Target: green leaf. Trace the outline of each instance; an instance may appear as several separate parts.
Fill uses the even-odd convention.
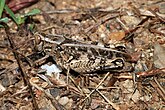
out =
[[[25,22],[26,17],[21,17],[21,15],[18,15],[17,20],[18,24],[21,24]]]
[[[32,10],[23,16],[32,16],[40,13],[41,11],[38,9],[34,9]]]
[[[29,28],[31,32],[32,32],[35,26],[34,24],[30,24]]]
[[[2,13],[5,5],[5,0],[1,0],[0,3],[0,19],[2,17]]]
[[[4,28],[4,26],[2,25],[0,25],[0,28]]]
[[[9,20],[9,18],[5,17],[6,18],[1,18],[0,21],[1,22],[7,23]]]
[[[19,25],[18,19],[17,19],[15,15],[10,8],[6,5],[5,4],[4,8],[7,12],[12,18],[17,25]]]

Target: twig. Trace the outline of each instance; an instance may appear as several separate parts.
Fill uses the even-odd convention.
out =
[[[115,89],[120,89],[120,87],[99,87],[98,90],[102,90]],[[95,87],[88,87],[88,89],[95,89]]]
[[[147,10],[141,9],[139,9],[141,15],[146,16],[155,17],[155,15],[151,12]],[[164,14],[156,13],[156,14],[162,18],[164,18],[165,16]]]
[[[125,76],[127,75],[123,76],[118,76],[117,79],[133,79],[133,77],[131,76],[127,76],[129,75]]]
[[[165,68],[160,68],[162,69],[155,69],[147,71],[141,72],[136,73],[137,77],[142,77],[153,76],[158,74],[165,73]]]
[[[114,9],[115,10],[97,9],[97,7],[96,8],[90,8],[91,9],[81,10],[81,9],[74,10],[74,9],[59,9],[59,10],[52,10],[52,11],[47,11],[43,13],[40,13],[40,15],[44,14],[44,13],[47,13],[47,14],[69,14],[69,13],[80,13],[80,12],[88,12],[88,13],[92,13],[94,9],[95,11],[102,12],[102,13],[114,13],[114,12],[117,12],[118,9]],[[96,9],[97,9],[97,10]]]
[[[96,90],[104,99],[106,101],[111,105],[112,105],[113,108],[117,110],[120,110],[119,106],[118,106],[114,103],[112,102],[106,97],[97,89]]]
[[[44,13],[51,14],[67,14],[76,12],[80,12],[80,10],[66,9],[62,9],[60,10],[56,10],[44,12]],[[41,15],[43,14],[42,12]]]
[[[100,82],[95,88],[95,89],[90,92],[83,100],[81,103],[82,103],[90,97],[96,90],[97,89],[98,89],[100,85],[104,82],[107,77],[109,76],[110,72],[108,72]]]
[[[162,91],[159,86],[158,82],[154,81],[152,81],[149,83],[153,86],[151,87],[154,87],[159,95],[162,99],[164,102],[165,100],[165,96],[164,92],[163,94],[164,90]]]
[[[165,95],[165,91],[159,83],[156,78],[155,76],[154,79],[154,80],[157,85],[164,95]]]
[[[119,22],[121,26],[122,26],[124,30],[128,31],[130,29],[118,18],[116,18],[117,22]]]
[[[48,92],[46,91],[41,87],[40,87],[31,80],[30,81],[30,82],[33,86],[39,90],[41,90],[51,102],[53,106],[54,106],[56,110],[64,110],[60,105],[56,99]]]
[[[83,31],[86,33],[92,32],[92,30],[97,28],[101,25],[110,20],[119,16],[118,13],[117,15],[113,15],[109,17],[104,20],[99,22],[88,28]]]
[[[81,94],[84,94],[83,90],[79,87],[81,86],[76,85],[75,81],[74,80],[70,75],[69,78],[73,83],[75,87],[79,90]]]
[[[39,109],[35,99],[34,94],[32,90],[32,86],[31,86],[29,81],[28,78],[27,74],[25,73],[21,64],[21,63],[18,53],[14,51],[15,49],[14,50],[15,45],[11,37],[11,34],[10,34],[8,26],[5,26],[5,33],[6,31],[7,38],[10,44],[10,48],[11,47],[13,51],[12,51],[16,60],[20,70],[22,78],[23,78],[24,83],[25,87],[27,85],[29,89],[31,97],[32,97],[32,103],[35,110],[38,110]]]
[[[11,97],[15,97],[17,95],[24,94],[22,93],[27,93],[27,87],[29,86],[26,86],[24,87],[20,90],[12,95]],[[25,92],[25,90],[26,90],[26,91]]]
[[[164,18],[160,16],[155,12],[151,9],[149,9],[150,12],[154,15],[156,15],[154,16],[160,20],[160,21],[165,22],[165,19]]]

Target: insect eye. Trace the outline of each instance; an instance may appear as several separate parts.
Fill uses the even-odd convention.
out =
[[[112,62],[117,65],[123,63],[123,60],[121,59],[117,59]]]

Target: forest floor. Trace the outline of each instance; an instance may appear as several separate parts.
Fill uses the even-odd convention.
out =
[[[23,9],[16,13],[16,15],[20,14],[22,15],[35,8],[40,9],[42,13],[29,17],[22,25],[18,26],[11,20],[7,23],[9,27],[8,31],[0,27],[0,110],[30,110],[34,109],[45,110],[127,110],[165,110],[165,1],[161,0],[139,0],[137,1],[131,0],[48,0],[41,0],[33,5]],[[96,64],[99,58],[105,61],[102,66]]]

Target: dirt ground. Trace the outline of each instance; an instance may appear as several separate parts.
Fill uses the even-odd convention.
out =
[[[30,110],[34,109],[45,110],[165,110],[165,0],[77,0],[41,0],[33,5],[23,9],[16,13],[16,15],[26,13],[35,8],[40,9],[41,13],[30,17],[28,20],[19,27],[11,20],[8,22],[9,29],[7,30],[0,28],[0,110]],[[114,71],[110,69],[107,72],[106,68],[99,68],[100,72],[96,71],[89,73],[83,73],[84,69],[88,69],[89,72],[94,70],[88,67],[91,65],[81,63],[75,66],[87,66],[76,71],[79,72],[72,71],[72,66],[70,62],[84,61],[82,56],[88,54],[87,55],[85,61],[93,61],[87,56],[94,55],[95,58],[98,58],[95,51],[98,47],[103,51],[99,57],[106,59],[116,66]],[[77,47],[85,47],[83,44],[88,44],[87,47],[94,51],[88,51],[79,53],[79,49],[73,47],[79,44],[83,45]],[[58,48],[62,45],[68,45],[73,43],[73,46],[68,49]],[[122,67],[118,67],[119,62],[115,63],[112,61],[117,61],[116,59],[122,60]],[[110,59],[105,52],[114,54]],[[30,26],[35,26],[32,30]],[[130,65],[132,69],[128,69]]]

